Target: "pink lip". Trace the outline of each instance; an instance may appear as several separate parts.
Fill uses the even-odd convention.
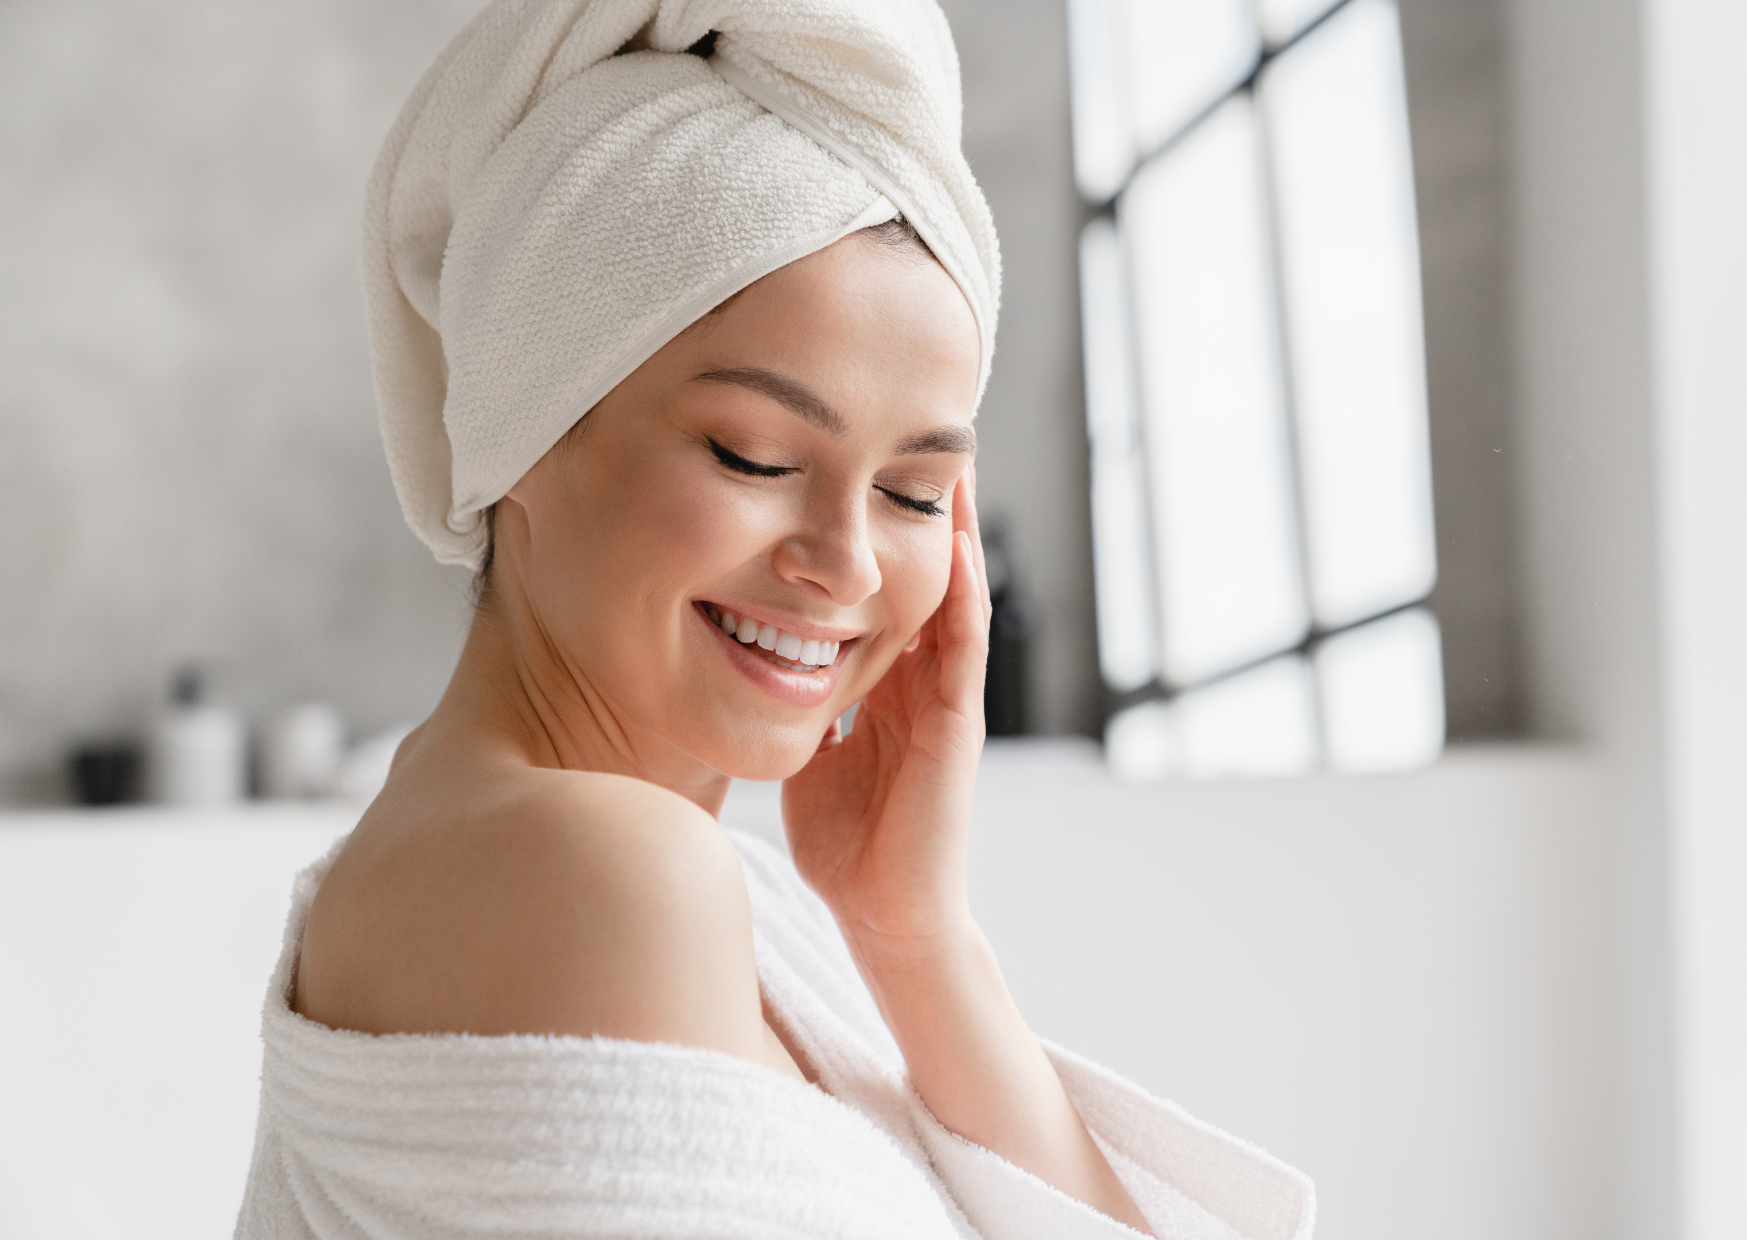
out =
[[[701,606],[693,605],[694,612],[724,650],[730,662],[763,690],[779,700],[803,707],[815,707],[827,701],[835,689],[840,669],[844,666],[848,651],[843,649],[833,664],[811,673],[792,672],[768,661],[760,647],[744,645],[712,622]],[[853,641],[852,637],[832,640]],[[809,636],[806,640],[819,640]]]

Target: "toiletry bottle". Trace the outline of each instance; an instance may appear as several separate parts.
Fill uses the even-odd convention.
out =
[[[984,703],[986,727],[988,736],[1014,736],[1029,733],[1030,659],[1035,613],[1013,570],[1007,527],[997,519],[985,526],[983,537],[987,582],[990,590],[991,612]]]
[[[344,750],[344,727],[336,709],[325,703],[313,702],[296,706],[274,719],[261,744],[261,788],[265,796],[278,800],[336,796]]]
[[[195,668],[184,668],[175,675],[171,704],[153,723],[150,739],[148,769],[152,801],[184,805],[217,805],[241,801],[246,793],[247,759],[246,729],[239,716],[224,707],[202,701],[201,677]]]

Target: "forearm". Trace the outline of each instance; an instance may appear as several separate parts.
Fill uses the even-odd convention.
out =
[[[1045,1054],[1015,1006],[988,940],[967,914],[955,930],[930,943],[895,946],[851,941],[852,951],[904,1055],[914,1087],[933,1115],[949,1130],[989,1150],[1080,1201],[1145,1233],[1147,1225],[1089,1134]]]

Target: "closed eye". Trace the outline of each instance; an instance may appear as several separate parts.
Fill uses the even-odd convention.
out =
[[[881,487],[876,487],[879,491],[901,507],[931,517],[945,515],[946,510],[941,506],[940,500],[923,500]]]
[[[725,467],[740,473],[761,477],[780,477],[795,472],[795,468],[756,462],[743,457],[724,446],[713,439],[706,439],[718,462]]]

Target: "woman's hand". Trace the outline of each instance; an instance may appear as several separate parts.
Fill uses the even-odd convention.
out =
[[[990,946],[970,915],[966,892],[966,861],[971,801],[985,731],[982,705],[991,608],[974,506],[974,472],[966,470],[953,494],[954,549],[948,589],[938,609],[863,702],[848,738],[828,735],[815,758],[783,787],[784,820],[796,867],[834,913],[853,957],[905,1059],[912,1086],[938,1122],[1091,1206],[1144,1232],[1148,1226],[1099,1150],[1013,1002]]]
[[[974,469],[967,467],[952,495],[953,551],[948,590],[940,606],[861,705],[848,738],[829,734],[815,758],[783,787],[783,810],[790,847],[798,870],[832,910],[857,956],[908,957],[935,952],[970,923],[964,883],[971,800],[984,737],[983,696],[991,606],[975,509]]]

